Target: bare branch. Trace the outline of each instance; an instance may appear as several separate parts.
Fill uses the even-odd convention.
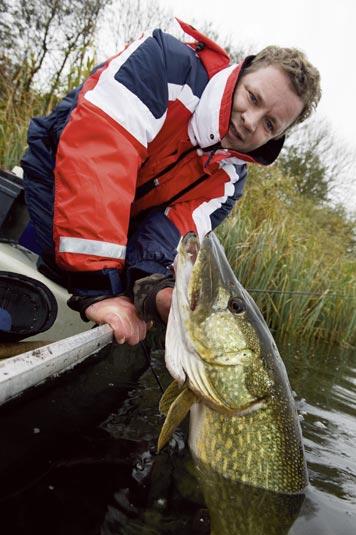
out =
[[[98,36],[98,43],[100,55],[106,57],[116,52],[140,36],[144,32],[151,28],[161,28],[168,31],[174,22],[172,11],[166,8],[157,0],[115,0],[106,10],[105,16],[100,27],[100,33]]]

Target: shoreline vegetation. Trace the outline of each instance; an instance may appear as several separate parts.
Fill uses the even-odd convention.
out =
[[[282,341],[301,339],[305,342],[319,340],[354,348],[356,327],[356,265],[354,220],[341,205],[331,205],[336,182],[347,160],[326,129],[317,124],[315,130],[309,129],[309,136],[294,141],[292,136],[277,163],[271,167],[250,166],[245,194],[227,220],[218,230],[228,258],[239,280],[249,291],[260,308],[276,338]],[[45,7],[39,0],[15,0],[4,2],[7,6],[0,31],[0,168],[10,170],[19,163],[26,146],[26,132],[31,116],[47,114],[60,98],[85,79],[96,63],[95,53],[97,30],[105,17],[112,23],[116,40],[128,41],[147,27],[166,27],[171,17],[158,1],[136,0],[135,6],[122,0],[85,2],[80,0],[74,6],[66,0],[49,2]],[[200,22],[200,28],[213,38],[219,39],[211,30],[211,26]],[[238,62],[239,54],[227,46],[233,59]]]
[[[356,288],[355,283],[356,263],[353,238],[352,223],[341,208],[328,205],[320,205],[296,192],[293,187],[293,177],[285,176],[277,165],[268,169],[251,168],[245,193],[232,214],[217,232],[225,248],[227,256],[236,275],[255,300],[276,337],[282,341],[299,338],[305,343],[316,339],[349,347],[355,346],[356,318]]]

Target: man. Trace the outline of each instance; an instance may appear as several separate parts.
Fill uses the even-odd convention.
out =
[[[80,312],[83,318],[112,325],[117,342],[134,344],[146,337],[147,321],[155,319],[167,320],[174,281],[170,269],[180,237],[191,230],[202,236],[217,226],[228,214],[242,193],[248,163],[270,164],[276,159],[283,145],[284,135],[290,127],[308,117],[320,99],[319,73],[298,50],[269,47],[256,56],[249,56],[241,65],[232,65],[225,51],[190,26],[180,22],[181,26],[195,40],[188,45],[159,30],[147,34],[96,69],[80,88],[70,93],[48,117],[33,118],[29,130],[29,147],[22,161],[27,204],[40,248],[44,271],[60,278],[74,295],[67,304]]]

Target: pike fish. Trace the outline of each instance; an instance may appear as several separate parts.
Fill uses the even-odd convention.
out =
[[[181,240],[175,265],[176,281],[166,333],[166,365],[174,380],[163,395],[160,404],[160,409],[166,416],[158,442],[158,450],[163,447],[184,417],[190,412],[189,445],[194,460],[227,479],[278,493],[302,494],[308,484],[308,479],[300,425],[286,370],[271,334],[255,302],[235,277],[217,237],[211,232],[200,242],[195,234],[189,233]]]

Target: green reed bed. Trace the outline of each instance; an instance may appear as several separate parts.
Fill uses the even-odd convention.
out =
[[[10,171],[15,165],[18,165],[22,154],[26,145],[26,136],[28,124],[20,123],[10,126],[6,119],[4,121],[0,112],[0,157],[1,167]]]
[[[9,170],[19,163],[27,144],[27,131],[30,118],[40,113],[42,105],[42,98],[32,93],[22,94],[13,94],[10,92],[6,93],[2,92],[0,102],[0,167]]]
[[[280,339],[300,337],[305,341],[319,339],[349,345],[355,344],[356,321],[355,308],[355,273],[356,261],[350,250],[351,239],[349,222],[342,223],[329,207],[320,207],[294,193],[293,184],[279,173],[278,167],[268,171],[267,180],[260,170],[252,172],[249,185],[244,199],[218,232],[223,243],[231,265],[240,281],[249,291],[261,309],[271,328]],[[334,216],[335,223],[329,223]]]

